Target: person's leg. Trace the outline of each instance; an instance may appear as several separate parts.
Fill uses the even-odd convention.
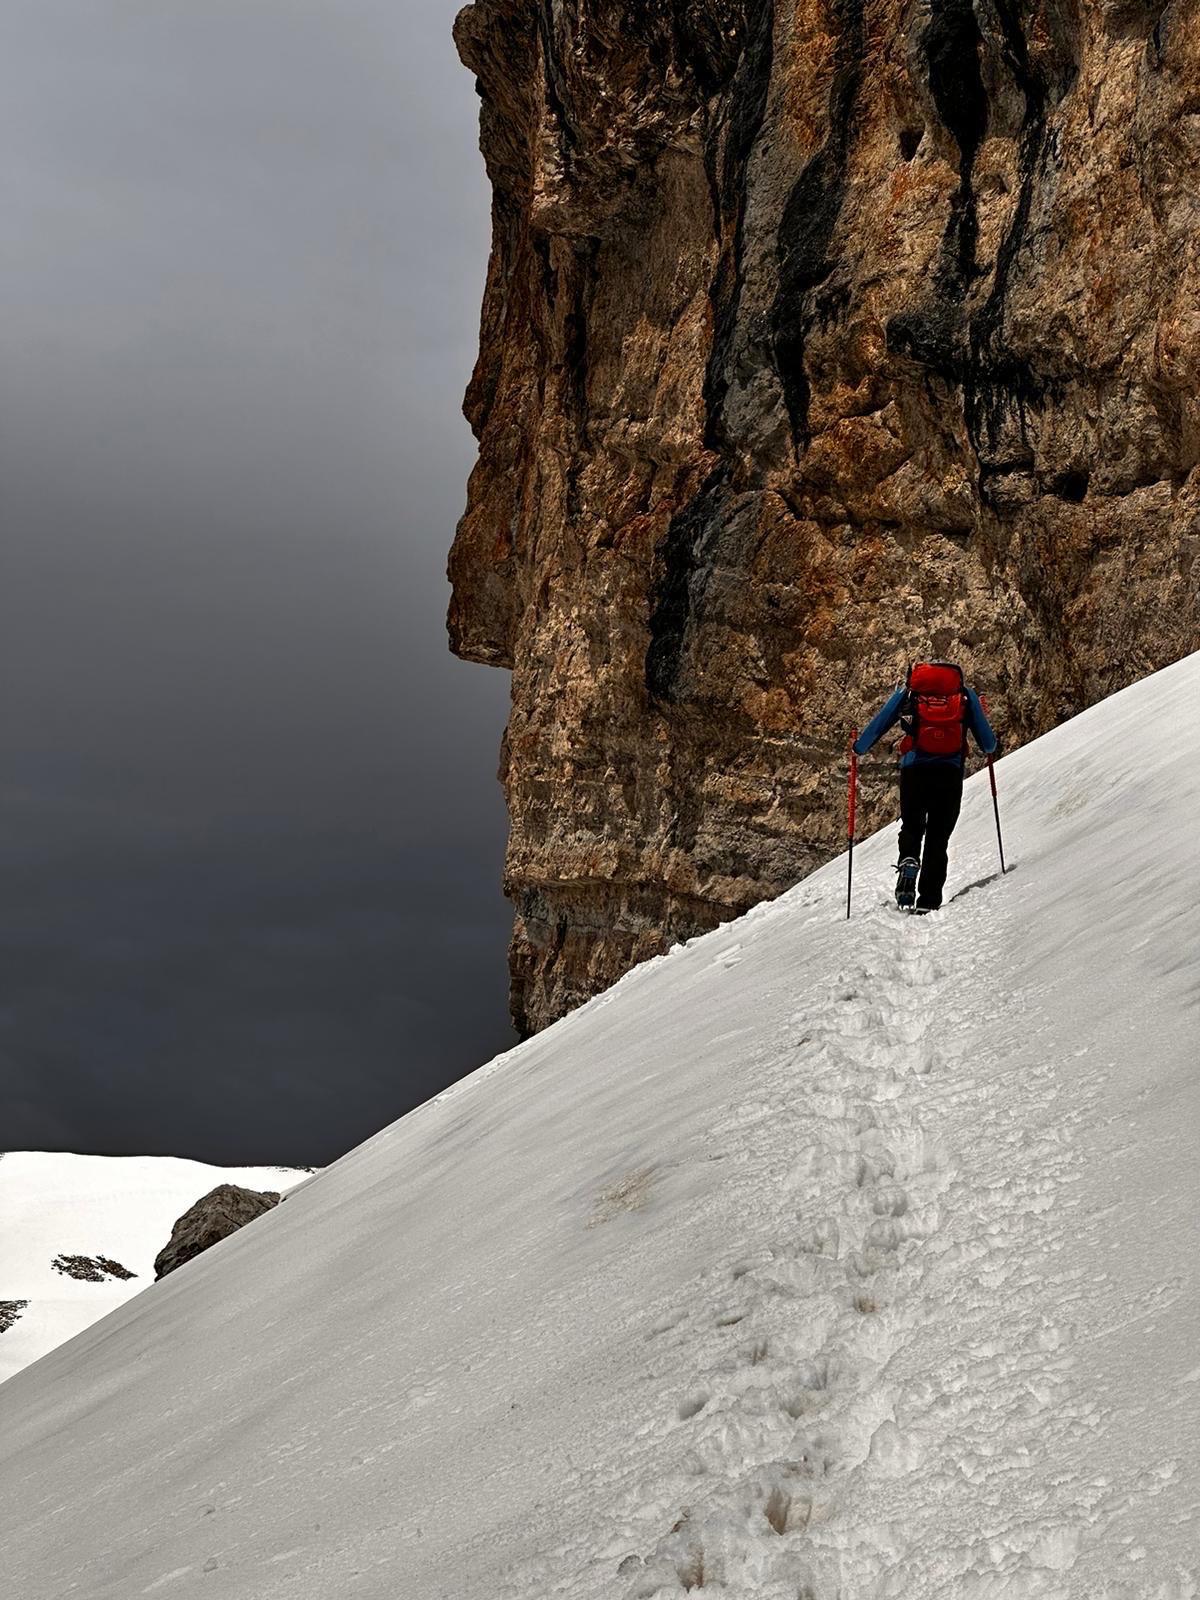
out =
[[[926,823],[926,805],[922,772],[914,766],[900,769],[901,820],[898,871],[895,892],[896,903],[902,910],[911,910],[914,906],[922,836]]]
[[[963,778],[961,770],[949,766],[929,769],[926,830],[917,902],[920,908],[935,909],[940,908],[948,864],[948,843],[957,821],[961,805]]]
[[[909,857],[920,860],[922,839],[925,832],[927,819],[927,803],[923,779],[925,774],[921,767],[914,765],[900,768],[900,799],[901,821],[899,840],[899,856],[901,860]]]

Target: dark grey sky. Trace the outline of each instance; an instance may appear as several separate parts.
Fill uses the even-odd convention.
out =
[[[498,890],[505,824],[495,769],[508,677],[453,661],[445,647],[445,559],[475,448],[458,409],[475,348],[489,218],[472,81],[452,52],[453,0],[6,0],[0,32],[0,656],[3,763],[0,769],[0,1147],[173,1152],[215,1160],[324,1162],[507,1044],[505,945],[509,916]]]

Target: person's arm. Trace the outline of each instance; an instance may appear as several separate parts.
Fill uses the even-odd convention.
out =
[[[900,685],[855,741],[853,747],[856,754],[865,755],[872,747],[899,719],[907,693],[905,685]]]
[[[967,688],[969,710],[969,726],[976,743],[985,756],[993,754],[998,746],[998,739],[984,711],[978,696],[973,689]]]

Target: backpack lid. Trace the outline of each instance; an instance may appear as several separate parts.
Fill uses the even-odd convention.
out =
[[[965,689],[965,680],[961,667],[954,663],[944,662],[919,662],[910,667],[906,685],[913,693],[943,696],[960,693]]]

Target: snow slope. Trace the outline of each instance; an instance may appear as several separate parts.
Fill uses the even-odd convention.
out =
[[[1117,696],[999,764],[1012,874],[998,882],[987,778],[969,783],[944,915],[910,920],[887,906],[893,832],[856,850],[857,916],[843,922],[844,861],[821,870],[778,901],[631,974],[613,990],[400,1121],[291,1194],[279,1208],[0,1387],[0,1536],[10,1591],[26,1600],[328,1600],[592,1600],[710,1593],[741,1600],[1192,1600],[1200,1582],[1199,1074],[1200,657],[1191,658]]]
[[[0,1156],[0,1302],[28,1302],[0,1340],[0,1380],[7,1378],[124,1303],[154,1281],[154,1259],[169,1240],[175,1220],[219,1183],[233,1183],[257,1190],[285,1191],[307,1175],[298,1169],[265,1167],[228,1169],[182,1159],[158,1157],[101,1157],[62,1153],[11,1152]],[[126,1279],[104,1272],[100,1282],[81,1279],[54,1270],[54,1260],[61,1256],[105,1257],[135,1276]]]

